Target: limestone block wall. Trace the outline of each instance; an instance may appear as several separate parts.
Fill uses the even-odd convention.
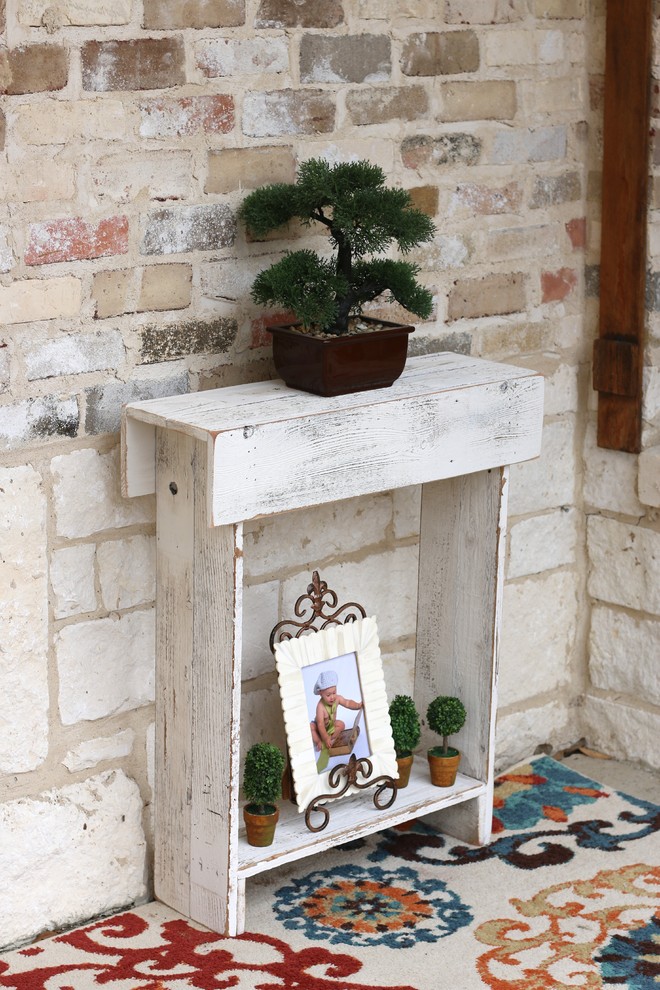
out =
[[[164,0],[4,0],[0,4],[0,383],[0,584],[3,606],[0,622],[0,847],[6,884],[0,885],[0,946],[149,896],[154,681],[154,505],[151,497],[126,501],[119,496],[118,427],[122,402],[272,377],[265,315],[248,301],[253,275],[295,243],[322,244],[315,233],[291,230],[262,242],[249,242],[234,217],[245,190],[271,180],[291,181],[301,159],[369,157],[438,221],[437,238],[414,255],[437,304],[411,340],[413,354],[450,349],[538,368],[548,376],[543,457],[512,471],[510,541],[502,650],[498,759],[503,766],[543,745],[569,744],[581,734],[589,630],[582,452],[591,450],[586,410],[597,275],[598,82],[602,67],[604,4],[593,0]],[[419,491],[412,489],[252,525],[246,534],[245,722],[247,743],[262,734],[281,740],[278,694],[266,643],[268,631],[304,589],[315,566],[342,597],[356,598],[378,616],[390,691],[406,690],[413,664]],[[596,526],[620,526],[636,513],[598,504]],[[79,899],[65,900],[57,877],[75,875]],[[599,611],[637,621],[629,606],[609,603]],[[609,490],[603,472],[589,471],[588,484]],[[593,711],[610,688],[589,692]],[[383,303],[373,311],[397,315]]]

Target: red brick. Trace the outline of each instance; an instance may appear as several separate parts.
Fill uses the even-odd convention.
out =
[[[156,98],[140,103],[141,122],[140,127],[140,136],[147,137],[191,136],[197,133],[228,133],[233,129],[235,121],[235,108],[233,96],[219,94],[178,99]]]
[[[541,275],[542,303],[546,303],[565,299],[575,287],[577,283],[577,271],[565,267],[555,272],[543,272]]]
[[[236,27],[245,24],[245,0],[181,0],[144,0],[143,27],[149,30],[174,30],[188,28],[198,29],[207,28]]]
[[[272,345],[272,336],[268,331],[268,327],[296,322],[296,315],[289,311],[272,313],[252,321],[251,326],[251,337],[249,347],[251,349],[256,349]]]
[[[125,41],[109,41],[105,42],[91,41],[84,44],[81,51],[83,88],[89,91],[140,90],[168,88],[185,84],[185,54],[183,40],[178,36],[159,39],[145,39]]]
[[[65,218],[42,222],[30,226],[24,260],[26,265],[37,265],[96,258],[105,256],[124,254],[128,251],[128,218],[124,216],[114,216],[94,223],[89,223],[81,218]]]
[[[573,249],[577,250],[586,248],[586,234],[587,228],[586,221],[586,217],[579,217],[571,220],[566,223],[565,227],[571,242]]]
[[[17,48],[0,50],[0,93],[15,95],[61,90],[68,84],[68,54],[63,46],[44,44],[36,44]]]

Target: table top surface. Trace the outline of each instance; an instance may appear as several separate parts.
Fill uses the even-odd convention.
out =
[[[402,375],[391,387],[333,397],[322,397],[290,388],[279,379],[135,402],[124,407],[124,417],[156,426],[170,428],[201,438],[205,438],[249,425],[258,425],[336,413],[441,394],[457,390],[499,387],[504,394],[516,381],[543,378],[539,373],[523,368],[449,352],[443,352],[410,358]]]

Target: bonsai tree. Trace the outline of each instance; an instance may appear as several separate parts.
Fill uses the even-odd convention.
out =
[[[419,716],[412,698],[406,695],[396,695],[389,707],[389,714],[395,750],[397,758],[410,756],[420,740],[421,730]]]
[[[418,266],[406,261],[373,257],[384,252],[394,243],[404,255],[420,243],[431,240],[436,229],[430,217],[412,206],[411,198],[407,190],[386,187],[383,170],[367,161],[331,164],[322,159],[313,159],[301,164],[296,184],[276,183],[259,188],[245,197],[238,214],[252,235],[262,237],[297,217],[306,227],[316,223],[325,228],[335,254],[329,259],[309,250],[291,251],[256,277],[251,294],[254,301],[262,305],[280,305],[293,312],[306,329],[316,325],[326,333],[340,335],[348,332],[349,316],[359,314],[363,305],[388,290],[393,299],[420,318],[427,318],[432,312],[432,293],[417,283]]]
[[[250,812],[257,815],[273,814],[276,809],[276,802],[281,796],[281,784],[285,763],[285,757],[277,746],[270,743],[261,742],[253,745],[246,755],[244,766],[243,790]]]
[[[429,727],[443,738],[443,745],[434,747],[430,750],[431,755],[445,756],[454,755],[456,751],[452,752],[448,744],[448,737],[458,732],[464,725],[467,713],[463,704],[457,697],[447,696],[437,696],[429,705],[427,711],[427,720]]]

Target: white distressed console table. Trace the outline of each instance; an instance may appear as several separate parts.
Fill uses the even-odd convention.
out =
[[[278,380],[128,404],[124,411],[122,430],[124,495],[157,494],[157,625],[155,827],[155,896],[183,914],[219,932],[237,934],[243,930],[246,877],[414,817],[434,813],[442,828],[464,841],[485,844],[491,836],[496,669],[506,515],[508,465],[539,455],[544,385],[539,375],[523,369],[447,353],[409,359],[404,375],[390,388],[326,399],[289,389]],[[253,518],[415,484],[423,485],[414,695],[421,713],[438,692],[459,695],[467,707],[468,719],[456,742],[463,754],[459,778],[450,790],[431,786],[424,756],[418,757],[411,782],[389,809],[377,811],[367,793],[336,802],[326,831],[311,834],[293,805],[283,806],[274,845],[261,850],[245,843],[239,806],[242,625],[242,522]],[[340,589],[358,599],[361,589]]]

